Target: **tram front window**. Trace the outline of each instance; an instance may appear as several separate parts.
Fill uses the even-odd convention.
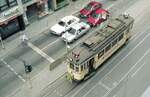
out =
[[[81,71],[83,71],[83,65],[81,65]]]
[[[79,66],[76,66],[75,71],[78,72],[79,72]]]

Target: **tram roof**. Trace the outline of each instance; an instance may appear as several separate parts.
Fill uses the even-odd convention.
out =
[[[102,44],[106,43],[109,38],[116,33],[120,33],[120,30],[126,28],[127,28],[130,23],[133,23],[134,19],[130,16],[126,17],[123,15],[119,15],[119,16],[110,20],[106,27],[100,30],[100,29],[94,33],[83,42],[73,49],[72,53],[71,55],[70,53],[70,57],[74,63],[81,64],[92,57],[96,53],[100,51],[102,47]],[[78,55],[78,59],[79,59],[77,62],[74,56],[72,54],[74,54]]]

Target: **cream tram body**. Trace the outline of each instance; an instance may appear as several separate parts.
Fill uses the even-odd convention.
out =
[[[132,17],[128,16],[121,15],[116,18],[112,19],[108,25],[103,29],[96,32],[86,40],[74,49],[70,55],[69,59],[69,63],[67,66],[68,74],[71,78],[71,79],[76,81],[80,81],[84,79],[86,75],[90,74],[92,71],[96,69],[105,61],[122,46],[124,45],[131,36],[131,31],[133,24],[134,20]]]

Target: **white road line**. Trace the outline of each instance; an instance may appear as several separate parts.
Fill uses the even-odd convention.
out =
[[[46,59],[51,63],[53,63],[55,60],[49,56],[40,49],[32,44],[33,43],[28,42],[28,46],[34,50],[36,52]]]
[[[112,89],[110,88],[106,85],[100,81],[99,84],[101,85],[109,91]]]
[[[148,35],[144,37],[142,41],[141,41],[128,53],[116,66],[112,69],[110,69],[112,70],[108,72],[103,78],[104,78],[114,70],[117,66],[129,56],[140,44],[144,42],[145,39],[148,39],[146,38],[150,36],[150,32]],[[115,86],[118,86],[119,82],[118,84]],[[107,97],[105,96],[104,96],[102,97]],[[107,93],[106,92],[106,94],[107,94]]]
[[[120,62],[123,62],[132,52],[133,54],[133,52],[139,45],[140,47],[140,43],[141,45],[145,40],[146,39],[150,36],[150,33],[142,39],[130,52],[121,60],[118,62],[119,63],[115,65],[114,68],[111,69],[103,78],[104,78],[109,74],[120,64],[122,63]]]
[[[143,40],[142,40],[129,52],[127,54],[122,60],[118,62],[119,63],[112,68],[114,69],[124,60],[138,47],[141,43],[143,43],[146,38],[149,37],[150,33],[148,35],[143,38]],[[90,78],[92,79],[90,80],[79,89],[71,96],[73,97],[78,93],[87,85],[91,82],[89,81],[93,81],[91,80],[95,78],[93,77],[94,78]],[[115,59],[110,62],[111,65],[111,62],[112,62],[116,59],[114,58]],[[121,53],[117,56],[115,57],[118,57]],[[105,68],[102,69],[102,70],[103,71]],[[113,71],[112,69],[110,72]],[[106,66],[106,68],[107,68],[107,67]],[[109,72],[108,71],[108,73],[109,73]],[[104,75],[104,77],[105,77],[105,76]]]
[[[24,82],[26,82],[26,80],[13,69],[14,68],[10,66],[12,65],[10,65],[3,59],[0,60],[14,73],[19,79],[20,79]]]
[[[100,85],[106,89],[108,91],[110,91],[112,89],[110,88],[104,84],[100,81],[100,82],[93,86],[88,92],[83,95],[83,97],[86,97],[91,91],[95,89],[96,86]]]
[[[134,72],[131,76],[132,78],[141,70],[146,63],[145,62]]]
[[[132,67],[133,68],[130,68],[128,72],[124,75],[118,83],[118,85],[112,88],[110,92],[109,90],[103,97],[107,97],[109,93],[121,83],[129,74],[137,65],[137,64],[141,62],[146,55],[150,52],[150,49],[148,49],[144,54]]]
[[[54,44],[58,41],[61,40],[59,39],[61,38],[57,39],[54,41],[50,43],[41,49],[42,51],[46,49],[50,46]]]
[[[93,86],[88,92],[83,95],[83,97],[87,96],[98,84],[97,84]]]
[[[108,91],[110,91],[112,89],[110,88],[104,84],[100,81],[98,82],[100,83],[98,83],[92,87],[89,91],[84,94],[83,97],[86,97],[91,91],[95,89],[96,86],[100,85],[106,89]]]
[[[143,31],[141,32],[143,33],[138,34],[134,34],[131,38],[132,42],[133,42],[146,32],[146,31],[150,28],[146,29]]]

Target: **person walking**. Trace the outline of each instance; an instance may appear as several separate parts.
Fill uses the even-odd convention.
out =
[[[29,39],[25,33],[23,33],[20,38],[21,38],[22,43],[25,44],[27,43]]]

